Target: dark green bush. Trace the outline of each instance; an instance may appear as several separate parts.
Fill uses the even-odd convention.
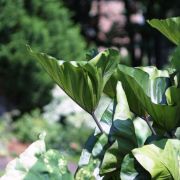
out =
[[[60,0],[46,1],[40,1],[32,0],[28,1],[24,0],[2,0],[0,3],[0,66],[0,95],[6,98],[4,105],[8,111],[13,108],[17,108],[24,112],[33,109],[37,106],[41,108],[41,107],[49,102],[51,98],[50,91],[53,86],[52,81],[47,76],[32,59],[28,54],[25,45],[29,44],[39,50],[44,50],[52,55],[61,59],[62,57],[66,59],[82,58],[85,47],[85,43],[80,35],[80,31],[78,27],[74,25],[70,19],[70,13],[63,5]]]

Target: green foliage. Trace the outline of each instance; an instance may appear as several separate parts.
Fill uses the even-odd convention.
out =
[[[180,142],[179,140],[169,139],[160,139],[162,140],[150,142],[151,143],[140,148],[134,149],[132,151],[134,158],[151,174],[151,178],[154,179],[173,179],[178,180],[180,177],[180,165],[179,160],[180,154],[179,149],[180,151]]]
[[[25,114],[15,121],[12,126],[13,126],[13,132],[17,139],[22,142],[27,143],[31,143],[36,140],[38,136],[43,130],[47,132],[46,143],[48,146],[49,147],[54,148],[58,148],[59,143],[63,140],[62,139],[60,135],[59,137],[59,132],[63,131],[61,130],[63,129],[61,125],[57,123],[50,123],[42,117],[39,110],[35,110],[30,113],[31,114],[27,113]]]
[[[80,155],[81,149],[86,140],[86,139],[90,133],[90,130],[83,124],[79,127],[74,127],[73,125],[69,124],[65,127],[61,124],[57,122],[51,122],[44,119],[39,110],[35,110],[30,113],[28,113],[24,114],[21,118],[19,118],[12,124],[13,134],[19,141],[26,143],[30,143],[34,142],[42,131],[46,131],[47,135],[46,139],[45,139],[47,147],[50,148],[60,149],[62,153],[65,153],[69,156],[70,160],[74,156],[76,157]],[[80,135],[83,134],[84,136]]]
[[[91,54],[86,62],[67,62],[61,61],[58,63],[55,58],[42,53],[35,53],[30,50],[30,52],[38,60],[48,73],[65,92],[84,109],[92,115],[99,128],[90,136],[82,152],[78,169],[75,175],[75,179],[80,180],[89,179],[96,180],[101,179],[105,180],[154,179],[170,180],[169,179],[179,180],[180,176],[180,140],[174,136],[179,133],[177,129],[180,125],[180,118],[179,114],[180,108],[180,95],[179,82],[177,78],[179,70],[178,56],[177,51],[173,54],[172,59],[173,68],[169,71],[165,70],[159,70],[155,67],[138,67],[134,68],[119,64],[116,57],[117,53],[113,50],[107,50],[95,56]],[[98,104],[103,91],[112,99],[100,105],[105,109],[100,118],[99,123],[95,115],[99,110]],[[143,137],[139,130],[135,119],[142,117],[144,119],[152,133],[149,135],[146,130]],[[174,26],[174,32],[179,34],[178,27]],[[157,22],[162,23],[167,20]],[[96,110],[95,114],[92,113]]]
[[[56,180],[69,180],[73,179],[72,175],[69,172],[67,168],[67,163],[63,156],[57,151],[55,150],[46,150],[44,139],[44,134],[42,133],[39,140],[30,145],[20,156],[12,161],[7,165],[5,174],[0,178],[3,180],[14,179],[12,178],[28,180],[36,179],[40,179],[45,180],[43,179]]]
[[[174,43],[177,45],[179,45],[180,43],[180,17],[173,17],[175,18],[164,19],[166,20],[153,19],[147,22],[151,25],[151,26],[157,29],[169,39]]]
[[[34,53],[29,47],[29,52],[37,59],[50,76],[66,93],[69,96],[85,110],[90,113],[94,112],[99,102],[104,86],[109,79],[118,63],[118,55],[117,51],[109,49],[99,54],[89,61],[68,61],[70,62],[64,61],[58,61],[54,58],[45,54],[41,53]]]
[[[51,98],[50,91],[53,86],[52,82],[44,72],[39,68],[38,64],[34,62],[27,52],[25,45],[29,44],[33,47],[39,50],[43,50],[51,54],[60,58],[71,59],[80,59],[84,56],[83,51],[86,45],[84,41],[80,35],[80,31],[78,27],[74,25],[70,19],[70,13],[59,0],[47,1],[40,1],[32,0],[28,1],[22,0],[2,0],[0,3],[0,46],[0,76],[1,90],[0,88],[1,95],[5,96],[7,100],[7,110],[13,108],[17,108],[24,112],[24,111],[28,111],[37,107],[41,107],[49,102]]]

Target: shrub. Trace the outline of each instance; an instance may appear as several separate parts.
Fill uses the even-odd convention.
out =
[[[14,136],[20,141],[24,143],[30,143],[34,142],[42,131],[44,131],[48,134],[45,140],[48,148],[50,149],[53,148],[60,150],[68,155],[70,159],[74,156],[80,155],[81,149],[86,140],[86,139],[90,133],[90,129],[89,129],[83,124],[79,127],[77,128],[70,124],[68,124],[65,126],[57,122],[51,122],[44,119],[42,115],[38,109],[34,110],[30,113],[26,113],[15,121],[12,126]]]
[[[15,1],[8,0],[0,2],[1,15],[0,13],[0,83],[1,85],[0,90],[1,96],[5,96],[7,101],[4,105],[8,111],[13,108],[17,108],[24,112],[38,107],[40,108],[51,100],[51,95],[50,91],[54,84],[32,59],[27,52],[25,45],[29,44],[35,48],[40,50],[44,50],[49,53],[61,59],[62,57],[66,59],[80,58],[84,57],[82,53],[86,46],[84,41],[80,35],[79,27],[74,25],[70,19],[70,13],[59,0],[49,1],[40,1],[32,0],[28,1],[22,0],[13,0]]]

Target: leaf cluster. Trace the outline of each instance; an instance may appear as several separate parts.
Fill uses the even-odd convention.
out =
[[[120,179],[124,180],[135,179],[180,179],[180,141],[176,138],[174,133],[180,125],[180,118],[179,114],[180,108],[180,71],[179,55],[180,49],[178,46],[172,56],[171,63],[173,67],[169,70],[159,70],[155,67],[129,67],[120,63],[120,58],[117,51],[109,49],[96,55],[93,53],[91,60],[89,54],[87,61],[68,61],[57,61],[57,59],[43,53],[36,53],[29,48],[29,52],[37,59],[53,80],[78,104],[86,111],[92,115],[100,130],[96,129],[95,133],[89,138],[82,153],[75,179]],[[180,17],[163,20],[154,20],[148,21],[151,25],[159,30],[173,42],[177,45],[179,45],[180,30]],[[137,130],[134,124],[134,117],[139,117],[144,119],[152,132],[151,136],[147,137],[146,141],[141,146],[138,142]],[[95,115],[102,93],[107,94],[111,100],[101,117],[99,123]]]

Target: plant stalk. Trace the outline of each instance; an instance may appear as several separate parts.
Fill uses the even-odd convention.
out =
[[[148,116],[143,117],[143,118],[146,122],[150,129],[153,135],[157,135],[157,134],[154,129],[151,125],[149,120],[150,116],[146,117]]]
[[[101,126],[94,113],[93,111],[91,114],[91,115],[93,118],[98,127],[101,132],[101,133],[105,133],[104,132]]]

